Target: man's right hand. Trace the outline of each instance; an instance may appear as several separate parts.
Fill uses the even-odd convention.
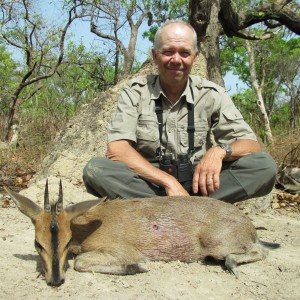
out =
[[[172,178],[171,177],[169,181],[167,181],[167,185],[163,186],[165,187],[166,194],[169,196],[189,196],[189,194],[185,189],[177,180],[177,179],[170,175]]]
[[[132,147],[130,142],[126,140],[118,140],[120,141],[115,141],[108,144],[107,155],[108,158],[116,161],[120,161],[126,163],[129,168],[139,176],[145,180],[151,182],[164,188],[168,196],[188,196],[189,194],[177,180],[176,178],[169,174],[155,167],[149,162],[144,158]]]

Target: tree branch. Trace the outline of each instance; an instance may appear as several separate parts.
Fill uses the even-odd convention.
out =
[[[273,3],[267,3],[267,4],[257,8],[257,10],[246,13],[245,16],[240,18],[240,22],[239,27],[241,29],[246,28],[258,23],[263,22],[267,25],[266,21],[274,20],[275,21],[282,26],[283,25],[287,27],[291,31],[300,36],[300,14],[292,10],[289,6],[285,5],[280,5],[283,3],[277,2]],[[298,10],[300,7],[300,5],[294,3],[293,7],[298,6]]]
[[[297,11],[300,7],[297,3],[292,3],[292,0],[284,1],[278,0],[258,7],[244,14],[238,14],[236,8],[232,4],[233,2],[229,0],[221,0],[220,4],[219,19],[225,34],[230,37],[235,36],[247,39],[265,39],[270,37],[273,33],[266,31],[263,36],[248,35],[240,31],[262,22],[268,29],[273,29],[283,25],[296,34],[300,35],[300,15]]]

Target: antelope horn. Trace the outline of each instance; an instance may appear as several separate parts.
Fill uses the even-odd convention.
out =
[[[62,181],[60,178],[59,192],[58,199],[56,207],[56,215],[58,215],[63,209],[63,196],[62,185]]]
[[[45,187],[44,200],[44,209],[45,211],[50,213],[50,208],[49,197],[48,184],[48,180],[47,178]]]

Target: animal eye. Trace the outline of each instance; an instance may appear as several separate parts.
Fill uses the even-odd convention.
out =
[[[44,251],[44,249],[42,245],[35,240],[35,248],[40,252]]]

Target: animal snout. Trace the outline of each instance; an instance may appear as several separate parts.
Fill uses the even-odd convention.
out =
[[[46,281],[48,285],[54,287],[58,287],[62,285],[64,282],[65,284],[65,276],[64,275],[60,276],[50,276],[52,277],[48,278],[48,280],[46,276]]]
[[[58,287],[62,285],[65,281],[65,278],[61,278],[61,277],[59,278],[55,278],[57,279],[52,278],[48,281],[47,282],[48,285],[54,287]]]

